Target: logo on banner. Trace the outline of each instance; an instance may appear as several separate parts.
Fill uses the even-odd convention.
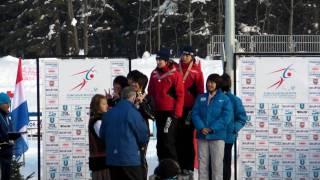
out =
[[[258,114],[266,114],[264,107],[264,103],[260,103],[259,106]]]
[[[289,166],[286,166],[285,169],[285,176],[287,180],[292,179],[293,167]]]
[[[252,176],[252,172],[253,168],[247,165],[245,167],[245,171],[246,177],[250,178]]]
[[[313,134],[313,140],[317,141],[319,139],[319,135],[317,134]]]
[[[54,180],[56,177],[57,169],[54,167],[50,167],[49,172],[50,180]]]
[[[312,115],[312,121],[313,119],[312,123],[312,127],[320,127],[319,116],[319,112],[313,112]]]
[[[264,128],[265,124],[264,122],[259,122],[259,126],[260,128]]]
[[[278,128],[273,128],[272,130],[273,134],[278,134]]]
[[[301,153],[300,155],[299,153],[299,167],[298,165],[299,169],[300,170],[305,170],[303,171],[307,170],[305,163],[306,163],[306,155]]]
[[[247,121],[245,125],[247,127],[253,127],[253,125],[251,121],[251,117],[249,114],[247,117]]]
[[[305,104],[304,103],[300,103],[299,105],[300,109],[304,109],[305,108]]]
[[[70,158],[69,156],[64,156],[62,159],[63,163],[62,172],[69,172],[70,170],[69,164]]]
[[[63,110],[61,115],[64,116],[69,116],[68,107],[68,105],[64,105],[62,106],[62,110]]]
[[[313,178],[319,178],[320,171],[320,167],[318,166],[319,167],[315,166],[312,168],[312,173],[313,171],[312,175],[313,173]]]
[[[55,82],[52,80],[49,81],[49,86],[52,87],[54,86]]]
[[[76,172],[75,177],[78,178],[83,177],[82,168],[83,170],[83,162],[79,160],[77,160],[76,163]]]
[[[258,156],[259,165],[258,166],[258,170],[265,170],[266,168],[265,162],[266,160],[266,154],[263,154],[259,153]]]
[[[291,121],[291,116],[286,116],[285,128],[286,127],[290,127],[288,128],[293,127],[293,123]]]
[[[313,84],[316,85],[318,84],[318,79],[316,78],[313,79]]]
[[[83,121],[81,117],[81,110],[77,110],[76,113],[75,121],[78,122],[82,122]]]
[[[82,75],[82,79],[81,82],[72,88],[71,91],[77,89],[79,90],[77,91],[79,91],[85,87],[90,80],[94,79],[96,71],[93,65],[90,69],[79,72],[72,75],[73,76]]]
[[[55,136],[50,136],[49,138],[50,142],[54,142],[55,140]]]
[[[251,84],[251,79],[249,78],[246,79],[246,84],[249,85]]]
[[[79,135],[77,136],[81,135],[81,129],[77,129],[76,131],[76,135]]]
[[[251,140],[251,134],[246,134],[246,140]]]
[[[56,113],[54,112],[49,112],[49,116],[48,114],[49,118],[49,122],[48,129],[52,129],[56,128],[55,121]]]
[[[305,126],[305,122],[301,122],[299,123],[300,127],[300,128],[304,128]]]
[[[286,138],[288,141],[292,140],[292,135],[290,134],[286,134]]]
[[[272,169],[271,176],[274,177],[279,177],[280,175],[279,171],[278,170],[279,164],[279,160],[272,160]]]
[[[292,68],[290,68],[294,65],[292,64],[284,68],[281,68],[275,71],[268,73],[270,74],[279,73],[280,76],[278,80],[268,87],[268,89],[275,87],[274,88],[276,89],[280,87],[284,83],[286,79],[290,78],[294,75],[293,74],[294,69]]]

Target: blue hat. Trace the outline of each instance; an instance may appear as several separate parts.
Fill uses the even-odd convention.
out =
[[[156,60],[157,59],[161,59],[167,61],[170,59],[170,53],[171,55],[170,50],[170,49],[165,48],[161,48],[160,51],[157,52]]]
[[[3,104],[10,104],[11,102],[10,98],[7,94],[2,92],[1,94],[0,92],[0,105]]]
[[[185,46],[182,51],[182,54],[185,54],[193,56],[194,55],[194,51],[192,47],[190,46]]]

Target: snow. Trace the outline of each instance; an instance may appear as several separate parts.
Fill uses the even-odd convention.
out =
[[[191,3],[200,3],[207,4],[205,3],[210,1],[211,0],[192,0]]]
[[[171,0],[165,0],[161,6],[159,7],[159,11],[161,15],[171,15],[175,14],[178,10],[178,6],[177,3]],[[155,17],[157,14],[156,12]]]
[[[53,34],[55,34],[54,27],[55,29],[55,24],[51,24],[49,27],[49,32],[47,36],[50,41],[51,39]]]
[[[71,22],[72,27],[73,26],[76,26],[77,22],[77,21],[74,17]]]
[[[109,4],[107,3],[106,2],[105,7],[107,7],[113,11],[116,10]]]

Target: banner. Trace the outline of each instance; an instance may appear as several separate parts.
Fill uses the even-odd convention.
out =
[[[303,180],[320,178],[320,124],[319,120],[320,106],[320,57],[239,57],[237,64],[237,93],[241,98],[244,104],[248,117],[248,121],[244,128],[240,131],[238,138],[238,179],[257,179],[261,180],[266,179],[294,179]]]
[[[42,59],[44,72],[44,93],[45,97],[44,102],[43,125],[43,156],[42,160],[43,164],[43,175],[44,179],[52,180],[59,179],[91,179],[91,174],[88,165],[89,152],[88,135],[89,105],[92,97],[97,93],[104,94],[106,89],[112,88],[112,77],[115,76],[114,71],[119,75],[126,75],[128,72],[128,61],[124,59],[120,60],[107,61],[99,59],[73,60]],[[116,68],[121,69],[120,73],[112,64],[116,61],[118,62]]]

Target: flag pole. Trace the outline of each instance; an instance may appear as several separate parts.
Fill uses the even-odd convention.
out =
[[[37,75],[37,130],[38,148],[38,180],[42,179],[41,178],[41,151],[40,153],[41,145],[41,130],[40,112],[40,71],[39,62],[39,58],[36,59]]]

